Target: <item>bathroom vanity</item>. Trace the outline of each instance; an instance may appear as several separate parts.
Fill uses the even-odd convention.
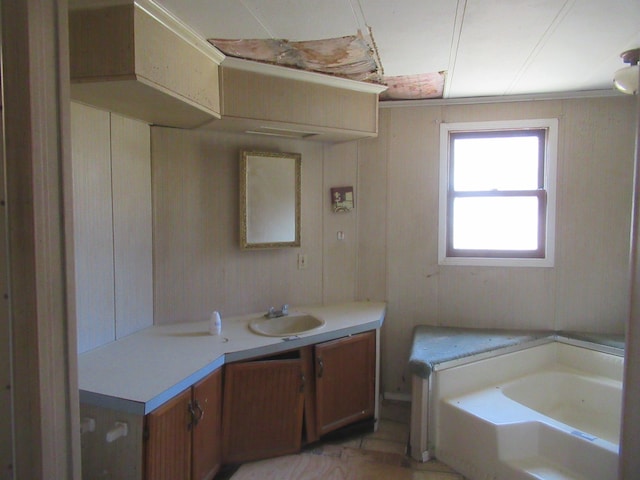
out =
[[[151,327],[79,356],[79,374],[82,428],[83,478],[155,479],[211,479],[222,464],[240,462],[295,452],[305,443],[312,443],[331,431],[364,420],[377,419],[379,371],[379,330],[385,316],[385,303],[351,302],[319,307],[291,308],[290,315],[306,314],[322,320],[323,325],[310,331],[284,337],[257,334],[248,327],[262,313],[223,319],[222,335],[217,336],[208,334],[208,322],[195,322]]]

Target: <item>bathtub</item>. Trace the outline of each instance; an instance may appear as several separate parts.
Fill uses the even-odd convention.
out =
[[[472,480],[499,479],[509,480],[530,479],[589,479],[598,480],[617,479],[617,474],[622,395],[623,357],[619,354],[556,341],[488,358],[434,371],[430,381],[431,399],[429,434],[431,454]]]

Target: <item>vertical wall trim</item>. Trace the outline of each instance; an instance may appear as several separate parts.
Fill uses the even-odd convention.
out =
[[[637,454],[640,449],[640,410],[638,406],[640,402],[640,257],[639,253],[640,231],[640,94],[636,98],[636,138],[634,168],[634,183],[630,262],[631,270],[631,309],[626,330],[625,367],[619,464],[619,479],[623,480],[633,478],[640,472],[640,458]]]
[[[112,286],[112,290],[114,293],[112,299],[113,323],[113,340],[118,339],[117,324],[117,303],[116,299],[117,283],[117,277],[118,273],[115,268],[116,264],[116,239],[115,226],[114,197],[113,155],[114,148],[113,133],[113,116],[111,112],[108,115],[109,147],[109,157],[108,168],[109,188],[110,194],[109,198],[111,215],[111,243],[112,247],[111,252],[111,262],[113,266]]]
[[[389,213],[390,181],[390,159],[393,134],[391,126],[391,113],[385,116],[385,123],[384,127],[387,136],[386,140],[385,151],[385,198],[384,210],[385,228],[384,234],[385,236],[384,255],[385,283],[384,288],[384,301],[388,302],[389,297],[390,273],[389,244],[390,246],[389,229],[390,216]],[[381,372],[381,389],[386,380]]]
[[[566,236],[562,235],[558,235],[560,225],[559,223],[562,219],[562,212],[566,211],[567,194],[564,189],[560,187],[562,181],[566,181],[568,174],[567,144],[566,140],[567,124],[565,120],[567,113],[567,102],[563,100],[559,102],[560,110],[558,117],[558,130],[556,166],[556,211],[555,220],[556,224],[555,229],[556,233],[554,236],[556,258],[553,261],[556,269],[559,261],[558,254],[564,251],[566,247],[561,243],[565,240]],[[558,279],[557,275],[553,277],[554,287],[551,294],[552,296],[553,308],[551,309],[553,329],[558,329],[558,313],[560,306],[560,296],[558,293]]]
[[[320,268],[321,276],[320,280],[321,288],[321,296],[323,305],[326,301],[325,275],[326,253],[327,249],[326,242],[327,216],[325,212],[324,202],[325,204],[326,177],[325,166],[327,162],[327,150],[329,147],[324,142],[322,145],[322,166],[321,170],[322,179],[320,187],[321,189],[321,203],[320,207],[322,212],[321,217],[321,236],[322,240],[321,251],[321,263]]]
[[[320,297],[324,305],[325,301],[324,275],[325,253],[325,231],[327,228],[327,216],[324,211],[324,197],[325,179],[326,175],[324,171],[324,167],[327,157],[327,146],[324,142],[322,145],[322,162],[321,166],[322,176],[322,180],[320,183],[320,196],[321,200],[320,207],[321,214],[320,238],[322,238],[322,242],[320,245],[320,289]]]
[[[2,2],[2,52],[5,126],[7,201],[9,228],[9,268],[13,350],[12,355],[15,440],[15,461],[12,476],[16,478],[80,479],[79,413],[75,337],[75,319],[69,315],[66,296],[63,185],[70,160],[69,135],[69,74],[66,0],[7,0]]]
[[[354,243],[356,246],[354,258],[354,300],[358,298],[360,285],[359,278],[359,257],[358,253],[359,243],[359,222],[360,218],[359,211],[359,204],[362,198],[360,194],[361,191],[360,186],[360,157],[361,151],[360,146],[360,142],[355,142],[355,186],[354,199],[355,203],[354,216]]]
[[[4,136],[4,114],[0,105],[0,196],[2,203],[0,210],[0,293],[2,297],[0,308],[0,452],[0,472],[12,472],[14,461],[14,428],[12,414],[13,408],[11,391],[13,384],[11,359],[12,355],[12,329],[9,297],[8,268],[9,263],[8,240],[8,220],[6,204],[6,194],[7,188],[6,183],[4,151],[5,147]],[[2,74],[0,70],[0,89],[2,84]],[[0,92],[0,103],[2,103],[2,92]]]

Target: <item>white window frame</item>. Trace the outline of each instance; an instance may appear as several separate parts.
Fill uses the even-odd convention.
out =
[[[556,198],[556,174],[558,131],[558,120],[555,118],[541,119],[452,123],[440,123],[440,166],[439,189],[439,227],[438,246],[439,264],[444,265],[537,267],[554,267],[555,239]],[[548,133],[545,148],[544,183],[547,196],[545,254],[544,258],[500,258],[478,257],[447,257],[447,213],[448,204],[447,199],[449,180],[449,153],[450,144],[449,137],[451,132],[487,131],[527,129],[527,128],[546,129]]]

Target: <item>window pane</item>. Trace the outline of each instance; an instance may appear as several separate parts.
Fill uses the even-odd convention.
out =
[[[536,250],[538,246],[538,197],[463,197],[454,199],[453,206],[453,249],[490,250]]]
[[[457,191],[523,190],[534,190],[538,188],[539,136],[502,136],[500,137],[461,138],[454,138],[453,188]]]

